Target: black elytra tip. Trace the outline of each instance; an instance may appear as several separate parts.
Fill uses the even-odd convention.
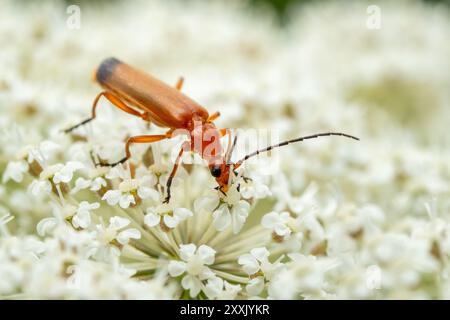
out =
[[[106,82],[113,73],[116,66],[123,63],[121,61],[113,57],[111,57],[102,61],[96,72],[96,76],[95,76],[97,81],[102,84]]]

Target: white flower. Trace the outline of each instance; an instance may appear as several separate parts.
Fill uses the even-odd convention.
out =
[[[266,248],[262,247],[263,248],[256,248],[251,250],[249,254],[245,254],[239,257],[238,263],[243,266],[243,270],[249,275],[253,275],[257,273],[261,269],[261,265],[268,262],[268,258],[270,254]]]
[[[100,177],[96,177],[91,183],[90,191],[97,191],[101,189],[101,188],[106,186],[107,184],[106,180],[104,178]]]
[[[110,222],[109,226],[105,228],[101,225],[97,225],[97,231],[98,239],[104,244],[110,244],[115,240],[122,245],[124,245],[128,243],[130,239],[140,239],[141,235],[139,229],[133,228],[123,229],[130,224],[130,220],[118,216],[110,217],[109,223]]]
[[[240,199],[240,194],[237,190],[237,185],[233,185],[229,190],[226,196],[218,192],[212,195],[201,197],[196,200],[194,206],[196,210],[202,211],[213,212],[213,224],[217,230],[222,231],[229,227],[231,225],[233,231],[236,235],[241,230],[248,216],[250,208],[250,204],[246,201]]]
[[[264,289],[265,285],[264,277],[262,276],[258,276],[249,280],[246,286],[246,291],[252,296],[256,296],[260,294]]]
[[[138,195],[140,199],[150,199],[154,201],[155,202],[159,201],[160,197],[160,196],[159,192],[152,188],[147,186],[144,184],[145,182],[144,180],[140,180],[139,183],[139,185],[137,189],[137,195]]]
[[[76,179],[75,183],[75,187],[71,190],[71,194],[74,194],[83,189],[84,189],[88,188],[91,184],[91,180],[85,179],[82,177],[80,177]]]
[[[80,177],[76,180],[75,184],[75,186],[71,191],[71,193],[74,194],[81,190],[89,188],[92,191],[97,191],[101,189],[103,187],[107,186],[107,184],[106,180],[102,177],[97,177],[92,180],[83,178],[84,177]]]
[[[274,194],[279,199],[275,207],[275,211],[281,211],[287,206],[293,214],[299,215],[309,211],[316,206],[317,201],[315,197],[318,191],[318,187],[316,183],[310,183],[306,189],[300,196],[293,196],[289,190],[290,186],[287,183],[286,179],[282,174],[278,182],[277,180],[278,187],[274,188]]]
[[[252,175],[252,179],[244,179],[240,180],[240,193],[244,199],[248,199],[252,198],[259,199],[266,198],[272,194],[268,186],[264,184],[260,176]]]
[[[241,286],[237,284],[238,285],[233,285],[219,277],[215,276],[209,279],[208,279],[206,284],[203,290],[209,299],[230,300],[234,299],[241,290]]]
[[[94,210],[99,208],[100,204],[96,202],[94,203],[90,203],[86,201],[82,201],[79,205],[79,206],[76,213],[72,218],[72,223],[75,228],[80,228],[84,229],[88,227],[91,223],[90,210]]]
[[[177,208],[173,209],[169,204],[163,204],[156,207],[151,207],[146,210],[146,214],[144,220],[144,222],[147,226],[152,227],[159,225],[163,221],[165,226],[169,228],[175,228],[179,223],[183,221],[189,217],[193,216],[193,213],[189,210],[185,208]]]
[[[263,247],[255,248],[250,251],[250,254],[245,254],[239,257],[238,262],[242,266],[244,271],[251,277],[246,287],[247,292],[252,295],[258,295],[264,289],[266,282],[270,281],[283,265],[280,263],[281,257],[273,264],[269,262],[268,258],[270,254],[268,250]]]
[[[141,236],[139,230],[138,230],[134,228],[123,229],[131,223],[128,219],[116,216],[114,217],[110,218],[110,225],[108,228],[116,233],[116,238],[119,243],[123,245],[127,244],[128,243],[130,239],[140,239]]]
[[[36,179],[32,181],[33,182],[29,185],[28,189],[31,194],[35,196],[39,196],[38,195],[50,193],[52,189],[51,183],[47,181],[37,180]]]
[[[128,208],[131,204],[136,204],[134,196],[128,193],[124,193],[124,194],[119,190],[109,190],[103,195],[102,200],[106,200],[108,204],[112,206],[115,205],[119,204],[120,207],[124,209]]]
[[[120,244],[124,245],[129,243],[130,239],[140,239],[141,237],[140,231],[134,228],[130,228],[119,232],[119,234],[117,236],[117,240]]]
[[[126,179],[128,180],[123,180],[119,185],[119,189],[122,193],[133,192],[131,191],[136,191],[139,197],[142,199],[153,197],[155,201],[159,200],[159,193],[155,190],[149,187],[147,187],[146,179]]]
[[[227,204],[222,204],[218,209],[213,212],[214,224],[217,230],[222,231],[226,229],[231,223],[233,231],[236,235],[240,231],[244,224],[248,216],[250,205],[248,202],[242,200],[237,204],[230,208]]]
[[[82,168],[85,166],[79,162],[69,162],[65,165],[61,164],[57,164],[46,167],[40,174],[39,179],[33,181],[29,186],[29,190],[35,197],[43,193],[50,193],[52,189],[52,181],[56,184],[62,183],[67,183],[71,181],[73,177],[73,172]],[[80,184],[80,182],[77,183]]]
[[[56,172],[54,174],[53,178],[53,182],[57,184],[63,182],[63,183],[67,183],[71,181],[73,177],[73,173],[78,170],[79,170],[85,167],[84,166],[81,162],[75,161],[69,161],[64,165]]]
[[[214,195],[209,195],[200,197],[195,200],[194,204],[194,208],[195,212],[202,213],[212,213],[218,206],[220,202],[220,197],[217,196],[217,194],[212,194]]]
[[[38,146],[31,145],[27,146],[23,149],[22,154],[26,158],[28,163],[32,163],[34,161],[45,161],[49,159],[53,156],[54,152],[60,148],[58,144],[53,141],[47,140],[43,140],[45,141],[40,142]]]
[[[35,196],[39,196],[38,195],[50,193],[52,190],[52,185],[51,180],[55,173],[62,169],[64,166],[61,164],[57,164],[46,167],[40,174],[39,179],[35,179],[29,186],[28,188],[29,192]]]
[[[213,264],[215,259],[215,250],[206,245],[202,245],[197,249],[196,244],[188,244],[186,245],[180,245],[180,249],[179,254],[182,261],[170,261],[168,267],[169,274],[173,277],[176,277],[186,273],[181,282],[182,286],[185,290],[189,290],[191,297],[196,297],[202,289],[203,285],[202,281],[210,278],[214,276],[214,273],[206,266]]]
[[[28,168],[28,164],[26,161],[22,160],[23,161],[10,161],[7,166],[5,170],[2,178],[2,182],[5,183],[10,180],[12,180],[16,182],[21,182],[23,179],[23,174],[27,172],[29,167]]]
[[[274,211],[271,212],[264,215],[261,221],[261,225],[265,228],[272,230],[275,234],[281,237],[286,237],[291,234],[291,230],[288,225],[288,224],[291,219],[289,212],[283,212],[279,213]]]
[[[58,224],[58,220],[53,217],[48,217],[50,218],[45,218],[39,221],[39,222],[36,227],[37,233],[41,236],[43,237],[48,234],[52,234],[51,233]]]
[[[48,218],[42,219],[39,223],[37,227],[38,234],[42,236],[51,231],[58,223],[58,221],[62,221],[63,219],[70,222],[75,228],[85,229],[89,227],[91,223],[90,211],[100,208],[100,204],[96,202],[90,203],[86,201],[82,201],[78,206],[79,207],[66,203],[62,207],[58,206],[54,206],[54,213],[57,218]]]
[[[115,166],[106,174],[106,178],[110,179],[114,179],[118,178],[123,181],[119,185],[119,189],[124,193],[134,191],[136,191],[137,195],[142,199],[152,198],[155,202],[159,200],[159,194],[153,187],[157,180],[153,175],[147,173],[147,170],[143,167],[139,167],[136,171],[136,178],[131,178],[129,170],[124,169],[122,166]]]
[[[106,178],[111,180],[112,179],[121,178],[119,179],[124,180],[131,179],[129,171],[125,169],[124,168],[124,167],[120,165],[118,166],[117,166],[110,168],[109,172],[107,172],[105,176]]]
[[[136,204],[135,194],[141,199],[150,199],[155,202],[160,200],[160,196],[159,192],[148,186],[152,184],[152,180],[151,176],[147,175],[138,179],[134,179],[126,178],[119,184],[118,190],[109,190],[103,195],[102,200],[106,200],[109,205],[114,205],[119,204],[121,208],[126,209],[132,204]],[[116,172],[123,176],[123,171],[118,171]],[[106,177],[116,177],[110,175]]]
[[[320,258],[313,256],[306,256],[298,253],[288,255],[291,261],[286,264],[286,268],[280,269],[275,278],[271,282],[269,286],[268,291],[270,298],[279,299],[295,299],[300,294],[305,297],[312,294],[317,294],[323,291],[327,285],[326,275],[341,264],[340,260],[327,258]],[[351,276],[346,275],[350,281],[357,280],[361,281],[362,286],[366,286],[366,279],[358,279],[356,274],[351,274]],[[338,268],[336,271],[339,272]]]

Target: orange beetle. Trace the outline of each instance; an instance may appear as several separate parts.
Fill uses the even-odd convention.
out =
[[[218,111],[210,116],[206,109],[182,93],[183,78],[180,78],[175,87],[170,86],[161,81],[126,64],[115,58],[107,58],[100,65],[94,73],[94,79],[105,89],[97,95],[92,106],[91,117],[64,131],[68,133],[76,128],[93,120],[96,116],[96,109],[99,99],[103,96],[109,100],[112,104],[123,111],[159,126],[169,128],[165,134],[159,135],[143,135],[129,137],[125,145],[125,157],[115,163],[105,164],[100,162],[100,166],[114,166],[128,160],[131,156],[130,145],[136,143],[150,143],[171,138],[177,129],[183,129],[187,131],[191,140],[184,143],[177,157],[173,168],[167,181],[166,190],[167,195],[164,202],[169,202],[171,196],[170,191],[171,184],[177,170],[183,152],[188,149],[198,153],[201,157],[207,161],[211,175],[215,178],[218,184],[217,188],[222,192],[227,192],[229,185],[230,172],[235,170],[246,160],[251,157],[291,143],[322,136],[338,135],[358,140],[356,137],[342,133],[334,132],[322,133],[286,141],[254,152],[234,163],[230,162],[231,155],[236,139],[224,155],[219,139],[230,132],[227,128],[217,129],[213,121],[221,115]]]

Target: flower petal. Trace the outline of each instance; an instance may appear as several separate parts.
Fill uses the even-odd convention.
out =
[[[194,208],[195,212],[206,212],[211,213],[219,204],[220,199],[216,195],[213,195],[209,196],[204,196],[199,198],[195,200],[194,204]]]
[[[154,189],[149,187],[142,186],[138,188],[137,193],[140,199],[147,199],[149,198],[154,201],[158,201],[160,199],[160,195],[159,192]]]
[[[170,228],[174,228],[179,224],[179,220],[175,217],[171,216],[167,214],[163,216],[163,220],[165,225]]]
[[[248,216],[249,211],[250,207],[249,203],[245,201],[240,201],[238,204],[233,207],[231,215],[232,219],[232,223],[233,231],[236,234],[240,231],[244,224]]]
[[[255,257],[250,254],[243,254],[245,255],[241,255],[238,259],[238,263],[243,266],[243,270],[249,275],[252,275],[258,272],[260,268],[260,266],[258,262]]]
[[[186,245],[180,245],[180,256],[184,261],[188,261],[190,257],[192,257],[194,254],[196,250],[196,245],[194,244],[188,244]]]
[[[268,250],[264,247],[259,247],[261,248],[255,248],[250,251],[250,254],[254,257],[259,261],[261,262],[266,261],[270,254]]]
[[[130,220],[129,219],[117,216],[113,216],[115,217],[111,217],[109,221],[111,226],[113,229],[118,230],[123,228],[130,224]]]
[[[207,283],[203,291],[207,295],[209,299],[213,299],[217,297],[222,291],[224,286],[224,280],[218,277],[213,277],[207,281]]]
[[[276,234],[283,237],[286,236],[290,235],[291,231],[286,225],[280,223],[276,225],[275,226],[273,229]]]
[[[279,220],[279,214],[276,212],[273,211],[269,213],[265,214],[261,220],[261,225],[265,228],[269,229],[273,229],[275,225]]]
[[[263,291],[265,283],[264,282],[264,278],[262,277],[256,277],[258,278],[251,279],[248,283],[246,287],[246,291],[252,296],[256,296],[258,295]]]
[[[83,177],[79,177],[75,182],[75,187],[71,191],[72,194],[76,193],[80,190],[88,188],[91,184],[91,180],[82,178]]]
[[[101,177],[96,177],[91,184],[91,186],[90,190],[93,191],[97,191],[101,189],[101,188],[106,186],[107,184],[106,180]]]
[[[152,227],[154,227],[160,223],[160,216],[154,213],[147,213],[144,218],[144,222],[147,226]]]
[[[50,218],[45,218],[40,221],[39,222],[37,225],[37,232],[40,236],[44,237],[45,235],[50,233],[58,223],[56,218],[52,217],[48,217]]]
[[[78,210],[76,215],[73,216],[72,221],[72,225],[76,228],[82,228],[84,229],[88,227],[91,223],[91,219],[89,211],[85,210]]]
[[[47,194],[51,192],[52,188],[52,187],[51,183],[47,180],[41,181],[43,180],[33,180],[29,187],[29,193],[30,191],[32,195],[37,196],[41,195],[41,193],[45,193]]]
[[[190,291],[190,297],[193,298],[197,296],[200,292],[201,288],[201,283],[199,279],[195,277],[190,275],[186,275],[182,280],[182,284],[181,282],[183,288]]]
[[[206,245],[201,245],[198,249],[198,253],[199,255],[206,265],[210,265],[214,263],[216,251],[210,247]]]
[[[182,261],[170,261],[168,265],[168,271],[171,277],[176,277],[182,274],[186,271],[186,263]]]
[[[7,166],[5,170],[2,178],[2,182],[5,183],[9,180],[12,180],[16,182],[21,182],[23,178],[23,174],[28,170],[28,165],[26,161],[10,161]]]
[[[84,168],[84,166],[81,162],[75,161],[70,161],[65,164],[62,169],[56,172],[53,178],[53,182],[55,183],[59,183],[64,182],[62,183],[67,183],[71,181],[73,177],[73,173],[78,170]]]
[[[189,210],[185,208],[175,208],[173,212],[176,217],[180,220],[184,220],[188,218],[189,217],[193,216],[193,213]]]
[[[124,209],[128,208],[130,205],[131,204],[135,204],[135,200],[133,195],[129,194],[125,194],[121,196],[119,202],[119,206]]]
[[[109,190],[103,195],[102,200],[106,200],[108,204],[112,206],[118,204],[121,197],[121,192],[118,190]]]
[[[216,229],[220,231],[224,230],[230,225],[231,221],[231,215],[227,204],[222,204],[218,209],[213,212],[213,223]]]
[[[130,239],[139,239],[141,238],[141,234],[139,230],[134,228],[129,228],[131,229],[127,229],[121,232],[117,235],[117,240],[120,244],[124,245],[128,243]]]

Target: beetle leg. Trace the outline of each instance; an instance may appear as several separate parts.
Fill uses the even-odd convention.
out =
[[[66,133],[68,133],[77,128],[95,119],[96,117],[96,109],[100,98],[103,96],[109,100],[113,105],[125,112],[133,115],[139,117],[143,118],[143,114],[135,110],[127,105],[118,97],[112,93],[108,91],[103,91],[96,96],[92,105],[91,113],[91,117],[86,119],[79,123],[63,131]]]
[[[169,203],[171,196],[170,188],[171,188],[172,181],[175,175],[179,165],[181,158],[181,157],[185,150],[189,148],[189,141],[187,141],[183,143],[183,144],[176,159],[175,163],[169,177],[167,181],[166,188],[167,195],[163,203]]]
[[[209,116],[209,119],[208,117],[207,122],[211,122],[215,120],[220,116],[220,112],[218,111]]]
[[[184,81],[184,78],[183,77],[179,77],[178,82],[177,80],[176,86],[175,86],[177,90],[181,91]]]
[[[126,156],[120,160],[116,162],[112,163],[98,163],[95,165],[113,167],[117,165],[125,162],[131,157],[130,146],[131,144],[138,143],[150,143],[155,142],[166,139],[171,137],[171,133],[169,132],[163,135],[147,135],[135,136],[128,138],[125,147]]]

